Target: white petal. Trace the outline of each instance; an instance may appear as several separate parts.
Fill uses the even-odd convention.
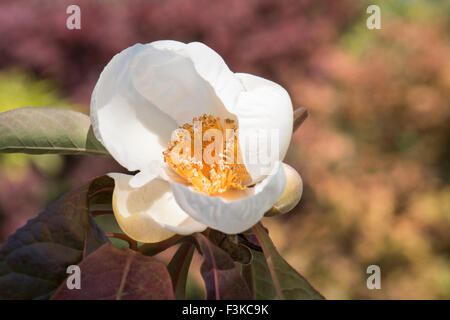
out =
[[[150,164],[154,161],[160,164],[163,160],[162,152],[167,146],[173,130],[177,128],[177,124],[166,114],[162,112],[150,102],[143,98],[134,88],[131,81],[131,71],[130,66],[135,56],[146,47],[140,44],[136,44],[113,57],[101,74],[91,98],[91,119],[94,132],[96,136],[119,163],[131,171],[139,170],[152,172],[156,166]]]
[[[200,42],[193,42],[186,44],[182,42],[170,40],[161,40],[150,43],[154,47],[163,50],[171,50],[188,57],[192,60],[195,69],[198,74],[212,86],[215,92],[218,97],[229,111],[232,111],[236,103],[240,93],[245,90],[244,86],[237,76],[230,70],[221,56],[211,48]]]
[[[151,42],[150,45],[155,48],[163,50],[170,50],[177,51],[184,50],[186,44],[182,42],[174,40],[159,40],[157,41]]]
[[[113,196],[113,208],[116,219],[123,232],[135,240],[142,242],[158,242],[169,238],[175,234],[182,234],[184,235],[203,231],[206,226],[194,220],[181,209],[176,203],[170,187],[169,183],[161,179],[154,179],[142,187],[135,189],[130,186],[130,179],[134,176],[117,173],[111,173],[109,174],[115,181],[115,186]]]
[[[228,110],[232,113],[241,92],[245,91],[244,86],[237,76],[230,70],[221,56],[212,49],[204,44],[199,42],[192,42],[187,45],[187,50],[192,60],[197,71],[214,89],[217,95]]]
[[[220,56],[206,46],[194,43],[187,45],[183,43],[174,41],[159,41],[148,44],[135,58],[132,65],[132,77],[133,85],[139,93],[176,121],[178,125],[192,122],[193,118],[206,113],[220,117],[234,118],[223,103],[230,105],[234,104],[240,92],[243,88],[239,81],[226,66]]]
[[[285,173],[281,163],[275,163],[272,174],[262,181],[253,187],[240,191],[233,191],[225,193],[223,196],[209,196],[205,194],[195,192],[185,185],[170,181],[176,201],[184,211],[188,213],[192,218],[212,228],[228,234],[234,234],[242,232],[248,229],[258,222],[263,216],[265,212],[271,208],[281,195],[285,187],[286,181]]]
[[[138,188],[142,187],[157,177],[158,177],[161,171],[161,164],[156,161],[150,161],[150,167],[153,166],[153,170],[144,170],[135,174],[131,179],[130,178],[129,185],[133,188]]]
[[[289,95],[286,90],[279,85],[271,81],[255,76],[248,74],[238,73],[236,74],[245,87],[246,91],[241,93],[234,111],[239,121],[239,141],[244,162],[252,178],[253,183],[259,181],[272,167],[275,162],[283,160],[289,146],[292,134],[293,118],[293,112],[292,103]]]

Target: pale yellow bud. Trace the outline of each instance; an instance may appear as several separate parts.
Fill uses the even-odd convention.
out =
[[[280,198],[270,210],[264,216],[269,217],[274,216],[286,213],[292,210],[299,202],[301,198],[303,190],[303,183],[300,175],[295,169],[288,165],[283,163],[283,167],[285,171],[286,177],[286,185],[284,190]]]

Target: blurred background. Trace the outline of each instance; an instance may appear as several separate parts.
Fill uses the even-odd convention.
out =
[[[286,161],[301,172],[305,185],[303,198],[295,210],[285,216],[264,220],[275,243],[285,258],[328,298],[343,299],[417,299],[450,299],[450,2],[429,0],[339,1],[305,0],[235,0],[65,1],[1,0],[0,5],[0,111],[26,106],[55,106],[89,112],[90,95],[101,71],[114,54],[135,43],[166,39],[204,42],[221,54],[233,71],[252,73],[280,83],[288,90],[295,105],[308,108],[310,116],[294,136]],[[35,156],[11,154],[0,156],[0,243],[63,193],[88,181],[91,177],[123,169],[111,159],[85,156]],[[380,265],[382,276],[382,290],[368,290],[366,268],[372,264]],[[381,9],[381,30],[369,30],[366,26],[368,4],[378,4]],[[81,7],[81,30],[68,30],[66,9],[72,3]]]

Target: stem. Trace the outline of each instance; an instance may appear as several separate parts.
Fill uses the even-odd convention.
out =
[[[93,198],[95,196],[103,192],[108,191],[113,191],[114,189],[114,187],[103,187],[105,188],[101,188],[92,193],[88,195],[89,200]]]
[[[102,215],[110,214],[114,214],[115,213],[111,210],[94,210],[90,212],[93,217],[96,217]]]
[[[126,235],[121,233],[106,233],[106,236],[111,238],[117,238],[125,241],[129,244],[129,248],[136,251],[138,249],[137,242]]]
[[[188,238],[186,236],[176,235],[172,237],[163,241],[155,243],[149,243],[142,245],[138,247],[137,251],[143,254],[148,256],[152,256],[157,254],[172,246],[186,238]]]

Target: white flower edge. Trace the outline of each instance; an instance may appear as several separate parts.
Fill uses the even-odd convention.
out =
[[[252,187],[242,190],[237,190],[229,191],[220,196],[211,196],[193,191],[187,186],[172,181],[170,182],[176,201],[182,209],[194,219],[212,228],[228,234],[238,234],[250,228],[258,222],[280,197],[284,190],[286,183],[286,175],[281,162],[277,162],[269,176],[261,182]]]
[[[113,173],[107,174],[116,181],[113,195],[113,210],[117,221],[123,232],[135,240],[146,243],[158,242],[169,238],[176,234],[187,235],[205,230],[207,226],[229,234],[241,233],[255,225],[280,197],[284,190],[286,183],[286,164],[276,163],[273,174],[254,186],[244,190],[227,192],[223,197],[216,196],[214,197],[192,191],[188,186],[159,178],[154,179],[140,188],[133,188],[129,186],[129,181],[134,176],[120,173]]]
[[[273,167],[277,161],[282,161],[286,154],[291,140],[293,125],[293,109],[291,100],[289,95],[285,89],[274,82],[254,75],[242,73],[234,74],[239,78],[246,90],[240,94],[237,104],[234,111],[238,119],[239,127],[239,139],[244,164],[252,178],[251,183],[260,182]],[[268,135],[276,134],[278,137],[277,142],[278,152],[271,151],[270,158],[266,159],[267,164],[263,166],[263,161],[259,161],[257,165],[253,164],[251,159],[256,156],[253,149],[247,145],[254,135],[256,131],[261,129],[265,130],[258,135],[258,146],[267,142]],[[264,155],[257,152],[257,156],[261,159]]]
[[[205,230],[206,226],[194,220],[179,207],[175,201],[169,183],[162,179],[156,178],[140,188],[134,188],[130,187],[129,182],[134,176],[118,173],[111,173],[107,175],[114,179],[115,183],[113,194],[113,209],[115,217],[122,231],[134,240],[146,243],[150,243],[162,241],[171,237],[176,234],[187,235]]]

